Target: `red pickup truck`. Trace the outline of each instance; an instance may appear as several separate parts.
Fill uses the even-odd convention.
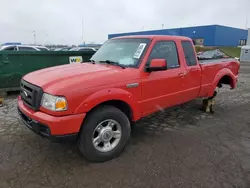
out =
[[[77,137],[77,142],[80,150],[88,160],[97,161],[104,161],[109,160],[119,155],[125,147],[130,135],[132,123],[143,117],[162,109],[187,102],[196,98],[204,98],[213,96],[217,87],[227,83],[233,90],[236,86],[240,64],[234,59],[223,59],[198,61],[191,38],[172,36],[129,36],[110,39],[93,55],[90,62],[51,67],[30,73],[23,77],[20,84],[21,92],[18,98],[18,111],[25,125],[36,133],[51,140],[60,138]]]

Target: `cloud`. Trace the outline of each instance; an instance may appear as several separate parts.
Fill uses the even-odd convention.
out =
[[[105,41],[109,33],[113,33],[155,29],[160,29],[163,23],[165,28],[169,28],[190,26],[197,25],[218,24],[244,28],[246,25],[246,18],[249,14],[249,26],[250,28],[250,17],[249,12],[250,0],[212,0],[208,1],[202,0],[176,0],[172,1],[160,0],[155,1],[151,0],[83,0],[45,0],[41,1],[35,0],[0,0],[1,6],[0,29],[0,43],[13,41],[25,43],[34,43],[34,30],[37,42],[41,44],[78,44],[83,41],[101,43]],[[83,29],[83,40],[82,37],[82,27]]]

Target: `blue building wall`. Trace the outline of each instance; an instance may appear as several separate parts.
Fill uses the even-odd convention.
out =
[[[200,27],[194,27],[182,28],[181,32],[181,36],[185,36],[193,39],[202,38],[204,38],[204,45],[207,46],[211,46],[213,45],[215,41],[215,37],[216,27],[214,26],[202,26]]]
[[[247,39],[248,31],[243,29],[234,28],[230,27],[222,26],[217,25],[216,27],[216,31],[215,40],[214,46],[238,46],[239,44],[239,40],[245,40]]]
[[[210,25],[206,26],[201,26],[193,27],[179,28],[169,29],[157,30],[145,31],[133,32],[125,33],[113,34],[109,34],[108,39],[121,36],[132,35],[171,35],[184,36],[189,37],[193,39],[202,38],[204,39],[204,46],[236,46],[239,44],[239,40],[242,39],[247,39],[247,30],[240,29],[222,26],[216,25]]]

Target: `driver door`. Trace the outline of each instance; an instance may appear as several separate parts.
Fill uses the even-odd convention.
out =
[[[151,61],[153,59],[166,59],[167,63],[167,70],[148,73],[145,73],[145,77],[142,80],[142,109],[143,115],[147,115],[155,111],[162,110],[167,107],[181,103],[182,88],[183,80],[183,76],[184,68],[180,66],[180,64],[177,50],[176,45],[174,41],[157,41],[154,46],[149,57],[147,66]]]

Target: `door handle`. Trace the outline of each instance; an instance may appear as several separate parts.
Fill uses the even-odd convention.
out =
[[[184,78],[187,74],[185,71],[184,73],[180,73],[179,76],[179,77]]]

